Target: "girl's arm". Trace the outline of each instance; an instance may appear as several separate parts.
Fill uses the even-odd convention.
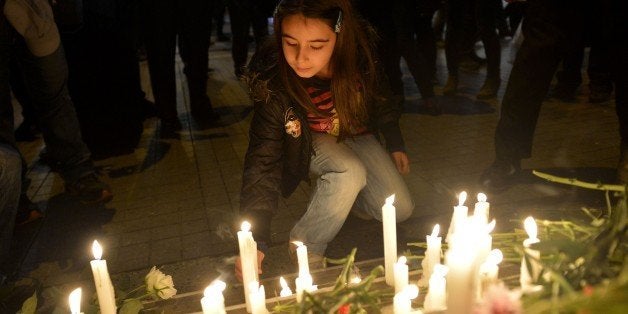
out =
[[[283,144],[285,131],[281,109],[279,104],[272,101],[266,102],[255,102],[255,108],[253,118],[250,125],[249,138],[249,146],[245,157],[243,178],[241,194],[240,210],[244,219],[248,219],[252,226],[252,231],[257,241],[270,243],[270,223],[278,204],[278,200],[281,188]]]

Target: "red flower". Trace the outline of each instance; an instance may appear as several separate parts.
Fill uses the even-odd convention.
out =
[[[344,305],[338,309],[338,314],[349,314],[350,312],[350,304],[346,304]]]

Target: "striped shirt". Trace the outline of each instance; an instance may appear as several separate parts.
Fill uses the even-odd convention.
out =
[[[309,85],[306,89],[313,103],[317,108],[319,112],[317,113],[308,112],[307,117],[309,126],[311,131],[321,133],[327,133],[335,136],[339,136],[339,121],[334,104],[333,104],[329,80],[324,80],[313,78],[308,80]]]

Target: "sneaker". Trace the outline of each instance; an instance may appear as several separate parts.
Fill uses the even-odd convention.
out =
[[[520,174],[521,170],[520,166],[520,162],[496,161],[484,171],[480,178],[480,183],[482,187],[488,191],[495,193],[499,193],[504,191],[511,187],[515,182],[516,177]]]
[[[488,78],[476,96],[477,99],[489,99],[497,97],[497,93],[501,84],[501,80],[497,78],[497,79]]]
[[[100,180],[94,172],[71,183],[66,183],[65,188],[67,193],[78,198],[83,204],[92,204],[107,203],[113,199],[113,194],[110,186]]]
[[[454,95],[457,93],[458,81],[458,77],[456,76],[452,76],[450,75],[447,80],[446,84],[443,88],[443,94],[446,95]]]

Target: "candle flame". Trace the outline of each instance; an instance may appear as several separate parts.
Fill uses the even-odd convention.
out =
[[[479,202],[486,202],[487,198],[486,194],[482,193],[478,193],[477,196],[478,203]]]
[[[431,236],[432,237],[437,237],[440,231],[440,226],[441,225],[437,224],[433,227],[433,230]]]
[[[92,247],[92,249],[93,255],[96,260],[100,260],[102,257],[103,251],[102,247],[98,242],[97,240],[94,240]]]
[[[407,258],[405,256],[401,256],[398,258],[398,262],[396,263],[400,264],[404,264],[404,266],[407,262]]]
[[[303,246],[304,244],[303,242],[299,241],[293,241],[292,243],[294,244],[298,247]]]
[[[215,297],[215,295],[219,293],[221,294],[226,288],[226,283],[218,279],[208,285],[204,291],[204,296],[207,297]]]
[[[407,286],[399,293],[405,294],[405,296],[409,299],[413,299],[417,298],[419,294],[419,290],[418,286],[417,286],[413,284]]]
[[[284,289],[289,288],[287,283],[285,279],[282,277],[280,277],[280,284],[283,290]]]
[[[463,206],[466,200],[467,196],[467,192],[465,191],[464,191],[460,193],[458,199],[459,197],[459,202],[458,206]]]
[[[448,267],[444,265],[440,264],[436,264],[434,267],[432,276],[438,276],[445,277],[448,272]]]
[[[395,194],[392,194],[392,195],[387,198],[386,197],[385,203],[388,205],[392,205],[394,203],[395,199]]]
[[[241,225],[241,231],[248,232],[249,232],[251,228],[251,224],[247,221],[243,221]]]
[[[533,217],[531,216],[530,216],[526,218],[524,222],[524,226],[525,230],[528,235],[529,239],[537,239],[538,231],[536,223]]]
[[[486,259],[486,262],[492,264],[496,265],[502,262],[503,260],[503,253],[498,249],[493,249],[489,254]]]
[[[81,312],[80,308],[81,302],[82,290],[81,288],[77,288],[70,293],[69,298],[69,303],[70,309],[72,314],[77,314]]]
[[[492,232],[494,229],[496,225],[496,221],[494,218],[488,225],[487,223],[486,232],[487,234]]]

